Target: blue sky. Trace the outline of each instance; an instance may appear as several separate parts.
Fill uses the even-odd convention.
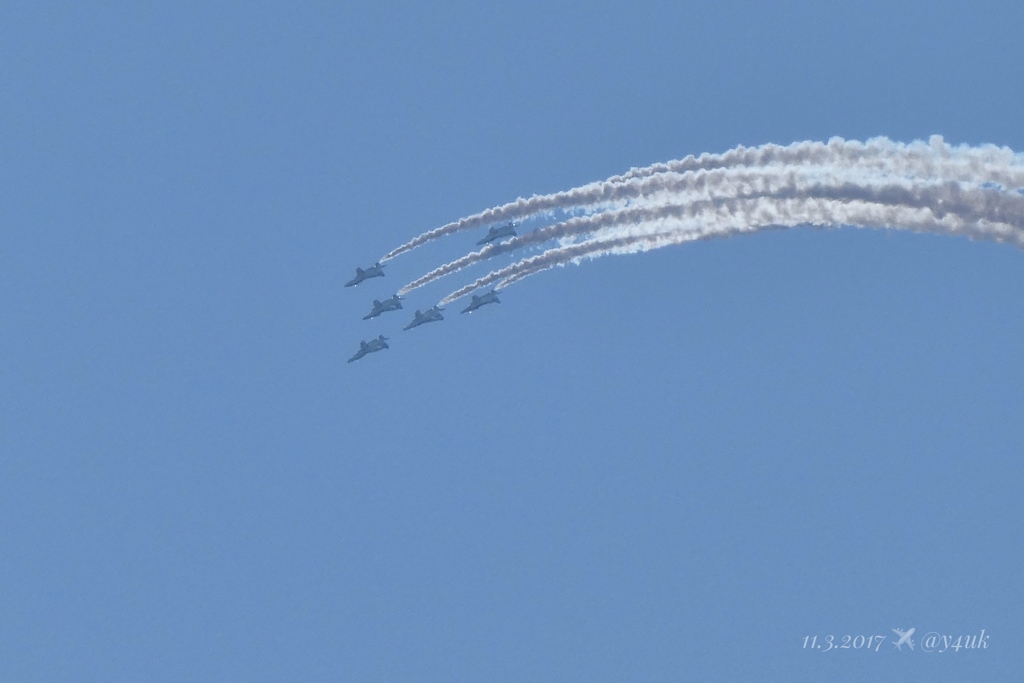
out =
[[[521,283],[479,313],[400,333],[408,315],[361,321],[371,302],[466,248],[479,237],[463,233],[393,260],[386,277],[344,290],[352,271],[422,231],[521,195],[560,190],[651,163],[743,144],[882,135],[905,141],[938,133],[951,142],[990,142],[1024,150],[1020,3],[514,3],[365,3],[58,4],[10,2],[0,12],[6,31],[0,46],[0,219],[0,327],[0,654],[10,680],[766,680],[1008,680],[1020,671],[1024,625],[1022,475],[1024,360],[1020,352],[1024,253],[1004,245],[894,232],[792,230],[707,242],[554,270]],[[889,634],[894,626],[954,634],[990,633],[990,648],[968,653],[804,651],[804,636]],[[361,340],[385,332],[391,349],[346,365]],[[451,289],[449,281],[412,296],[406,306],[425,308]]]

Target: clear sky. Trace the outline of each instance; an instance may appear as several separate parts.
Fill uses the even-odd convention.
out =
[[[446,281],[411,295],[404,312],[363,322],[371,302],[469,247],[483,231],[459,234],[393,260],[385,277],[345,290],[353,271],[420,232],[521,195],[557,191],[651,163],[742,144],[881,135],[1024,147],[1024,5],[1018,2],[396,3],[53,3],[12,1],[0,8],[0,610],[1,677],[13,681],[350,680],[354,681],[1013,680],[1024,663],[1024,514],[1021,502],[1024,387],[1024,253],[1006,245],[891,231],[778,231],[606,259],[544,273],[506,290],[499,305],[402,333],[408,319],[465,280]],[[804,636],[884,635],[914,626],[917,649],[810,651]],[[989,633],[987,650],[924,653],[923,634],[978,634]],[[392,348],[347,365],[360,340],[389,334]]]

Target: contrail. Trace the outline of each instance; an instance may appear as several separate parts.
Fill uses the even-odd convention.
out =
[[[649,194],[659,175],[744,167],[790,167],[795,165],[859,167],[882,175],[902,177],[937,178],[982,184],[989,183],[1013,190],[1024,187],[1024,157],[1007,148],[988,145],[977,147],[948,145],[937,135],[926,142],[897,143],[885,138],[874,138],[865,143],[834,138],[825,143],[801,142],[786,146],[768,145],[753,148],[739,147],[722,154],[707,154],[633,170],[628,173],[554,194],[536,195],[477,213],[427,232],[396,248],[381,258],[383,262],[445,235],[502,221],[528,218],[549,212],[598,206]]]
[[[585,241],[552,249],[487,274],[476,281],[451,293],[441,301],[442,306],[493,282],[505,287],[528,276],[555,266],[610,254],[634,253],[685,242],[767,229],[799,226],[836,227],[842,225],[867,228],[893,228],[943,234],[959,234],[974,238],[1008,242],[1024,248],[1024,195],[987,188],[965,188],[961,183],[946,183],[917,187],[908,182],[879,187],[850,185],[804,189],[790,188],[775,194],[653,207],[638,222],[614,225]]]

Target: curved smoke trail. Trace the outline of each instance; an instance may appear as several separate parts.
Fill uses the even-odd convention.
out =
[[[635,253],[691,241],[770,229],[809,225],[819,227],[849,226],[867,228],[896,228],[915,231],[958,235],[1010,243],[1024,248],[1024,195],[987,188],[965,188],[960,182],[921,186],[900,183],[877,187],[851,185],[803,189],[791,188],[771,194],[650,207],[639,221],[612,225],[581,242],[553,248],[490,273],[448,295],[441,302],[442,306],[494,282],[504,287],[549,268],[605,255]]]
[[[522,234],[500,244],[492,244],[438,267],[404,286],[397,292],[402,295],[492,256],[525,246],[539,244],[555,239],[578,238],[612,225],[641,222],[646,219],[649,205],[678,204],[734,198],[739,196],[772,195],[782,193],[792,194],[824,187],[847,188],[836,195],[837,199],[855,195],[858,184],[866,188],[876,188],[885,184],[897,188],[938,182],[933,180],[923,181],[878,174],[875,170],[842,164],[823,167],[805,166],[792,167],[738,168],[678,172],[672,171],[661,172],[641,185],[628,186],[619,198],[629,201],[626,207],[572,218]],[[959,181],[970,187],[976,186],[978,177],[962,168],[944,168],[943,182]],[[999,177],[1004,181],[1010,179],[1009,174],[988,173],[983,178]]]
[[[384,262],[442,236],[510,219],[524,219],[550,212],[582,208],[599,212],[601,205],[622,201],[649,193],[652,189],[645,184],[666,173],[682,173],[744,167],[790,167],[794,165],[807,165],[819,168],[858,167],[878,175],[911,178],[937,178],[982,184],[989,182],[1012,191],[1024,187],[1024,158],[1007,148],[988,145],[977,147],[948,145],[937,135],[927,142],[897,143],[884,138],[874,138],[865,143],[833,138],[828,143],[802,142],[786,146],[768,145],[752,148],[739,147],[722,154],[708,154],[632,170],[626,174],[554,194],[536,195],[483,211],[427,232],[396,248],[380,259]]]
[[[933,136],[926,142],[896,143],[884,137],[871,138],[864,143],[833,137],[826,143],[807,141],[784,146],[769,143],[759,147],[749,148],[741,146],[720,154],[703,153],[698,158],[691,155],[682,159],[634,169],[627,173],[608,180],[619,182],[663,172],[684,172],[690,170],[751,166],[810,164],[821,165],[829,163],[848,162],[879,167],[889,165],[893,173],[911,176],[933,176],[948,172],[950,162],[963,165],[973,178],[982,178],[993,173],[998,177],[988,179],[993,182],[1016,188],[1021,187],[1022,175],[1019,169],[1015,172],[1006,170],[1016,164],[1020,164],[1024,158],[1009,148],[987,145],[973,147],[966,145],[950,146],[939,136]]]

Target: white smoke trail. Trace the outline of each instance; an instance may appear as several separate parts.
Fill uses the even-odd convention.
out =
[[[904,183],[877,188],[863,187],[823,187],[762,196],[649,208],[645,217],[636,223],[615,225],[585,241],[552,249],[490,273],[443,298],[443,305],[496,281],[501,288],[552,267],[604,255],[634,253],[689,241],[776,228],[810,225],[821,227],[849,226],[868,228],[891,227],[916,231],[959,235],[1010,243],[1024,248],[1024,195],[983,188],[965,188],[957,183],[918,187]]]
[[[943,175],[949,171],[948,162],[964,165],[971,177],[1000,184],[1013,189],[1021,187],[1022,177],[1021,172],[1006,171],[1007,167],[1024,165],[1024,156],[1006,147],[987,145],[973,147],[966,145],[950,146],[937,134],[926,142],[896,143],[884,137],[871,138],[864,143],[833,137],[826,143],[807,141],[784,146],[769,144],[752,148],[740,146],[721,154],[702,153],[698,158],[691,155],[683,159],[633,169],[628,173],[610,178],[610,182],[622,182],[663,172],[683,172],[691,170],[722,168],[738,166],[758,166],[855,162],[880,168],[888,166],[893,174],[910,177]]]
[[[637,202],[626,207],[589,215],[576,217],[520,235],[500,244],[491,244],[436,268],[399,289],[398,294],[404,295],[431,282],[495,255],[533,244],[538,244],[554,239],[574,238],[610,225],[643,220],[646,210],[645,205],[652,203],[664,203],[663,196],[670,196],[674,203],[684,204],[692,201],[734,197],[742,193],[769,193],[777,190],[787,183],[791,186],[796,182],[798,169],[772,167],[759,169],[741,168],[679,173],[673,172],[662,173],[642,184],[634,184],[629,190],[629,198]],[[820,169],[812,169],[815,177],[803,179],[805,185],[840,182],[836,174],[822,173]]]
[[[944,182],[949,183],[951,178],[963,183],[974,180],[967,189],[976,186],[976,179],[961,169],[945,169],[946,177],[942,180],[912,180],[877,174],[869,170],[850,166],[800,167],[772,167],[762,168],[732,168],[693,172],[663,172],[650,179],[643,188],[649,195],[633,197],[635,203],[624,208],[573,218],[520,235],[502,244],[492,244],[436,268],[399,289],[402,295],[494,255],[532,244],[538,244],[554,239],[576,239],[611,225],[644,222],[652,204],[660,206],[668,203],[685,206],[694,202],[718,201],[743,196],[793,195],[814,189],[818,193],[825,187],[844,188],[833,196],[837,199],[855,198],[867,190],[879,191],[883,187],[889,187],[891,192],[909,191],[913,188]]]
[[[561,192],[525,198],[475,214],[424,233],[386,254],[380,261],[386,261],[425,243],[448,234],[510,219],[522,219],[557,210],[565,211],[577,207],[593,207],[646,194],[652,190],[647,184],[662,173],[679,173],[740,167],[811,165],[820,167],[845,165],[873,169],[880,175],[903,177],[955,179],[978,184],[991,183],[1010,189],[1024,188],[1024,158],[1011,150],[990,145],[976,147],[947,145],[939,136],[933,136],[928,142],[896,143],[884,138],[874,138],[865,143],[833,138],[828,143],[802,142],[787,146],[769,145],[753,148],[740,147],[718,155],[708,154],[634,170],[626,174]]]

